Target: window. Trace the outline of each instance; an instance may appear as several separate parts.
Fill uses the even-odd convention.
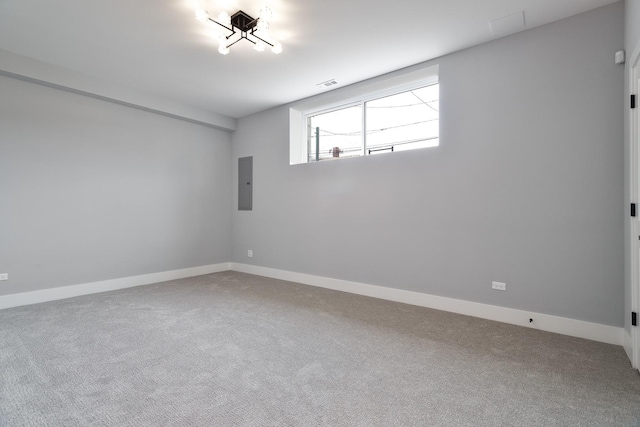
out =
[[[386,96],[378,97],[374,94],[371,99],[321,112],[305,115],[307,126],[307,149],[309,162],[340,158],[360,156],[438,146],[439,142],[439,84],[434,84],[417,88]]]
[[[414,67],[327,92],[292,104],[289,110],[290,164],[312,163],[334,159],[374,155],[399,151],[439,146],[439,94],[438,65]]]
[[[362,105],[355,105],[307,117],[308,129],[307,133],[309,144],[308,148],[309,156],[309,161],[317,161],[330,158],[339,157],[341,153],[345,157],[361,156],[363,147],[362,140]]]

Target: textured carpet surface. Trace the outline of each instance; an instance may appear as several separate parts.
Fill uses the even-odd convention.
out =
[[[233,272],[227,272],[0,311],[0,425],[5,426],[537,426],[640,426],[640,375],[632,369],[621,347],[438,311]]]

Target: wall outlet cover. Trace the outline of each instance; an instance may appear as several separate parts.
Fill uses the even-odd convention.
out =
[[[0,281],[3,281],[8,280],[8,273],[0,273]]]

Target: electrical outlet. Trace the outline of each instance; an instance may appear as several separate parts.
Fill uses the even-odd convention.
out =
[[[247,255],[250,258],[254,257],[253,256],[253,250],[248,250]]]
[[[506,291],[506,283],[498,282],[494,282],[496,281],[492,282],[492,289],[497,290]]]
[[[8,280],[8,273],[0,273],[0,281],[4,281]]]

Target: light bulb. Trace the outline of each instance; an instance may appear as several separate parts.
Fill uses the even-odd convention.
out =
[[[231,19],[227,12],[222,11],[218,16],[218,22],[228,27],[231,25]]]
[[[195,12],[196,19],[202,22],[207,22],[209,19],[209,15],[207,11],[203,9],[197,9]]]
[[[261,20],[268,21],[272,18],[273,14],[271,9],[267,6],[264,6],[260,11],[260,15],[259,15]]]
[[[254,48],[256,51],[261,52],[265,50],[265,44],[261,41],[259,41],[255,43]]]
[[[266,32],[269,28],[269,24],[268,21],[262,18],[260,18],[257,23],[257,31],[261,33],[262,33]]]
[[[219,47],[218,52],[223,55],[227,55],[229,52],[229,48],[224,44],[220,44]]]
[[[283,49],[281,44],[276,42],[272,47],[272,52],[276,54],[280,54],[281,53]]]
[[[219,45],[224,44],[226,44],[226,39],[225,35],[218,31],[212,31],[209,33],[211,38],[215,40]]]

